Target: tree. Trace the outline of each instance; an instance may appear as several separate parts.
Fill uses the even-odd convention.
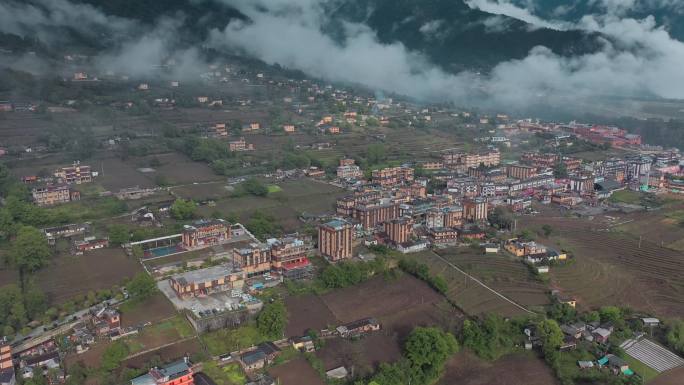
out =
[[[511,228],[514,220],[513,214],[511,210],[502,206],[497,206],[488,217],[489,222],[495,227],[502,229],[506,228],[507,229]]]
[[[567,167],[564,162],[560,161],[554,166],[553,173],[555,178],[567,178],[568,174]]]
[[[435,378],[443,363],[447,361],[450,356],[458,351],[458,343],[452,334],[444,332],[437,328],[431,327],[426,328],[422,327],[417,327],[409,336],[405,345],[405,355],[414,366],[420,367],[423,372],[430,375],[428,377]]]
[[[615,306],[604,306],[599,309],[599,315],[602,322],[608,322],[619,323],[623,321],[623,317],[622,310]]]
[[[373,165],[381,163],[386,160],[386,150],[384,144],[372,144],[367,147],[366,152],[366,158],[369,164]]]
[[[18,231],[16,237],[12,243],[9,253],[5,257],[8,264],[15,267],[19,270],[21,282],[23,286],[27,274],[34,272],[47,264],[48,258],[52,255],[44,234],[36,228],[29,226],[22,226]]]
[[[257,327],[260,333],[267,338],[276,339],[282,338],[284,328],[287,323],[287,311],[282,301],[278,300],[276,302],[266,305],[257,318]]]
[[[671,323],[668,327],[668,331],[666,337],[668,344],[674,349],[683,354],[684,354],[684,320],[676,320]]]
[[[177,199],[173,204],[170,209],[171,214],[175,219],[182,220],[193,219],[196,208],[196,204],[191,200]]]
[[[127,345],[123,342],[119,340],[112,343],[105,351],[102,356],[101,363],[101,368],[106,372],[111,372],[115,369],[119,367],[122,361],[127,357],[129,352]]]
[[[545,358],[547,362],[553,366],[555,366],[559,358],[559,349],[563,341],[563,333],[556,321],[551,319],[547,319],[540,321],[537,325],[537,329],[541,339]]]
[[[141,300],[149,297],[157,291],[157,288],[155,280],[145,272],[140,272],[125,286],[130,296],[135,299]]]
[[[544,224],[541,228],[544,235],[544,236],[548,238],[552,233],[553,232],[553,228],[548,224]]]
[[[255,178],[251,178],[242,183],[242,187],[246,193],[257,196],[264,197],[268,194],[268,188],[261,182]]]
[[[130,242],[130,232],[127,226],[120,224],[113,224],[108,227],[109,237],[109,242],[115,246],[124,244]]]

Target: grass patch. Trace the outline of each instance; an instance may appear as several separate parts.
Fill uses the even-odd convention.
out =
[[[179,315],[170,319],[157,324],[152,327],[152,332],[161,333],[176,329],[175,330],[178,334],[180,338],[187,338],[193,336],[194,334],[192,327],[186,319]]]
[[[268,192],[269,194],[274,193],[276,193],[282,191],[282,189],[280,186],[276,185],[269,185],[267,186]]]
[[[624,354],[621,356],[628,364],[631,369],[642,377],[645,383],[649,382],[659,375],[657,371],[649,367],[641,362],[626,354]]]
[[[676,210],[674,211],[670,211],[665,214],[666,217],[670,219],[674,220],[678,223],[684,223],[684,210]]]
[[[254,324],[249,324],[236,329],[223,329],[203,334],[200,338],[212,355],[216,356],[241,349],[256,345],[266,340],[259,332]]]
[[[238,364],[232,364],[221,367],[218,366],[216,362],[211,361],[203,363],[203,372],[213,380],[218,385],[245,385],[247,378]]]
[[[627,190],[620,190],[622,191],[617,191],[612,194],[609,200],[614,203],[622,203],[638,205],[641,203],[642,194],[638,192]]]

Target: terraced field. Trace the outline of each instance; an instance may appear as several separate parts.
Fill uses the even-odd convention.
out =
[[[549,300],[546,286],[534,280],[525,266],[520,262],[501,255],[496,256],[479,254],[471,249],[448,249],[438,252],[442,257],[478,279],[486,285],[502,294],[507,298],[527,308],[532,308],[547,304]],[[447,296],[468,314],[475,315],[486,313],[495,313],[507,316],[522,315],[528,313],[518,307],[493,293],[449,265],[433,254],[427,252],[419,254],[419,259],[427,263],[432,273],[441,275],[447,280],[450,289]]]
[[[574,256],[573,261],[566,266],[556,268],[551,270],[552,285],[565,293],[576,297],[581,308],[595,308],[600,306],[617,304],[629,306],[634,309],[653,313],[662,316],[671,316],[680,317],[684,315],[684,253],[667,248],[645,240],[640,241],[635,235],[606,230],[606,223],[600,216],[593,220],[544,217],[524,218],[524,226],[532,227],[547,223],[554,227],[554,234],[550,240],[540,240],[570,250]]]

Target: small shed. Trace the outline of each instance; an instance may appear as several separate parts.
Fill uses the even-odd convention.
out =
[[[348,372],[346,368],[344,366],[340,366],[340,367],[332,369],[326,372],[326,376],[329,378],[336,379],[343,379],[347,377],[348,376]]]
[[[648,317],[647,318],[643,318],[641,319],[643,323],[644,326],[652,327],[656,327],[660,325],[660,320],[656,318]]]

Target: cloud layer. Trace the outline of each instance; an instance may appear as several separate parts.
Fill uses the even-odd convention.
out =
[[[449,73],[434,65],[423,55],[411,51],[399,42],[388,44],[380,42],[375,32],[363,23],[342,22],[342,39],[334,39],[324,32],[332,8],[336,6],[336,0],[213,0],[235,7],[248,17],[249,21],[234,21],[210,33],[206,44],[217,49],[232,52],[236,50],[266,62],[304,71],[310,75],[334,81],[360,84],[376,90],[394,92],[428,101],[452,101],[462,105],[473,105],[511,110],[524,109],[531,105],[571,105],[576,101],[608,96],[654,96],[666,98],[684,98],[684,72],[680,69],[684,59],[684,43],[671,38],[665,29],[656,25],[653,18],[638,20],[622,17],[616,12],[598,16],[586,16],[577,23],[543,20],[528,10],[516,6],[509,0],[469,0],[468,5],[493,13],[488,30],[500,32],[504,15],[527,21],[537,28],[576,29],[599,32],[607,36],[598,52],[562,58],[544,47],[536,47],[523,59],[499,63],[487,75],[470,72]],[[172,77],[189,80],[206,67],[197,48],[180,46],[178,32],[183,16],[158,19],[154,26],[142,26],[133,21],[109,16],[90,6],[72,3],[67,0],[38,0],[39,7],[14,1],[0,2],[0,31],[26,35],[49,35],[53,28],[72,28],[82,34],[105,34],[116,39],[118,43],[95,59],[98,68],[143,77],[156,73],[158,65],[173,60]],[[441,31],[450,28],[449,20],[438,19],[425,22],[419,32],[428,38],[440,38]],[[596,0],[615,10],[647,0]],[[526,0],[533,10],[535,0]],[[655,0],[667,5],[668,0]]]

